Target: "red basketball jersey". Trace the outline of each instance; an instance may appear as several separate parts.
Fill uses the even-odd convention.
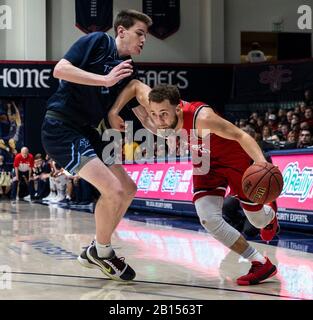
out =
[[[198,146],[190,146],[194,149],[197,148],[200,152],[204,151],[205,152],[210,151],[210,157],[211,165],[216,164],[223,166],[233,166],[243,161],[251,160],[247,153],[243,149],[237,141],[233,140],[226,139],[219,136],[211,133],[208,138],[210,139],[204,138],[205,139],[197,138],[198,142]],[[191,137],[195,128],[197,116],[199,112],[202,108],[209,107],[208,105],[202,102],[189,102],[181,101],[181,107],[183,111],[183,127],[187,132],[192,141]]]

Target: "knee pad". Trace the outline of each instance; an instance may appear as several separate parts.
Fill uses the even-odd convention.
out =
[[[271,222],[274,217],[276,213],[274,211],[270,206],[266,205],[264,205],[261,210],[253,211],[249,211],[245,209],[243,209],[246,216],[250,223],[255,227],[260,229],[265,227]]]
[[[217,240],[224,244],[225,246],[230,247],[239,239],[240,233],[226,222],[223,218],[222,215],[223,197],[219,196],[207,196],[199,198],[195,202],[195,207],[201,223],[204,228]]]

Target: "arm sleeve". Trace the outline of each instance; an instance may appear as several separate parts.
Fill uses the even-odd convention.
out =
[[[77,67],[82,67],[86,64],[94,50],[95,50],[97,46],[101,46],[103,51],[109,51],[109,44],[111,39],[106,33],[100,32],[95,32],[84,36],[79,39],[72,45],[63,58],[67,60]]]

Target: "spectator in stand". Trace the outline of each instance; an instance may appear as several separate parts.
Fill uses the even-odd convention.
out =
[[[247,124],[248,123],[246,119],[240,119],[239,122],[239,127],[240,129],[244,128]]]
[[[303,130],[307,130],[312,131],[312,126],[311,128],[308,122],[302,122],[300,125],[300,131]]]
[[[248,53],[247,58],[246,57],[247,62],[254,63],[264,62],[267,60],[263,51],[261,51],[261,47],[259,43],[257,42],[253,42],[251,46],[251,49]]]
[[[50,161],[51,171],[49,181],[50,192],[48,196],[42,199],[42,200],[46,202],[55,203],[62,202],[66,197],[66,193],[68,178],[64,170],[55,163],[56,162],[52,160]]]
[[[305,89],[304,96],[304,101],[307,107],[308,106],[313,106],[313,93],[311,89],[307,89],[306,91]]]
[[[298,143],[297,148],[305,148],[312,147],[312,135],[310,131],[308,130],[301,130]]]
[[[287,121],[289,124],[290,126],[291,124],[291,120],[292,122],[294,112],[291,110],[289,110],[286,115],[287,117]]]
[[[278,129],[277,117],[276,115],[272,113],[273,114],[269,114],[268,119],[268,126],[272,129],[270,130],[274,131]]]
[[[280,108],[278,111],[278,116],[277,114],[278,120],[279,122],[283,123],[287,122],[287,115],[286,115],[287,113],[285,109]]]
[[[254,129],[256,129],[257,125],[257,120],[253,119],[250,119],[248,125],[250,126]]]
[[[11,177],[12,179],[11,170],[10,166],[6,165],[5,161],[4,156],[0,155],[0,199],[8,196],[9,193],[11,188]]]
[[[300,130],[300,119],[299,115],[295,114],[293,114],[290,127],[292,129],[290,130],[295,130],[299,132]]]
[[[262,140],[265,141],[270,140],[272,135],[272,132],[270,127],[266,125],[264,127],[263,125],[262,136]]]
[[[258,133],[262,133],[262,131],[264,124],[264,118],[262,117],[258,117],[257,120],[256,132]]]
[[[31,188],[34,192],[34,194],[30,196],[35,200],[40,200],[47,196],[48,196],[50,190],[49,187],[49,180],[51,169],[49,164],[44,161],[42,155],[40,154],[36,154],[34,159],[33,178],[30,182],[31,185],[32,183],[32,188]]]
[[[251,119],[256,120],[258,119],[258,113],[257,112],[253,112],[250,117],[250,121]]]
[[[302,116],[301,113],[300,105],[296,105],[298,106],[295,106],[294,110],[293,110],[295,114],[299,115],[300,120]]]
[[[304,116],[304,115],[306,107],[307,107],[305,102],[301,102],[299,105],[300,109],[300,113],[302,116],[303,118]]]
[[[304,121],[308,123],[311,128],[313,128],[313,111],[312,107],[308,107],[305,109],[304,116]]]
[[[30,183],[29,183],[32,178],[32,170],[34,166],[34,160],[33,155],[29,153],[29,151],[27,147],[23,147],[20,153],[18,153],[15,157],[13,166],[15,175],[13,179],[12,188],[11,198],[12,200],[12,204],[14,204],[16,200],[20,199],[18,197],[17,199],[18,186],[22,183],[20,182],[25,182],[28,188],[28,191],[30,195],[33,193],[32,187]]]
[[[287,145],[289,149],[293,149],[297,148],[297,144],[299,137],[299,135],[297,131],[293,131],[293,130],[288,133],[287,141]]]
[[[270,140],[274,145],[278,146],[281,139],[279,134],[276,130],[272,136],[271,136]]]
[[[283,141],[287,141],[288,133],[290,129],[288,124],[282,124],[280,130],[280,131],[282,135],[282,139]]]
[[[255,139],[256,133],[255,129],[249,124],[247,126],[242,129],[244,131],[249,134],[249,135]]]

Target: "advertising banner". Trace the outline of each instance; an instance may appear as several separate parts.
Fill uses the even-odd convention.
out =
[[[310,226],[313,230],[313,149],[311,154],[296,154],[272,155],[272,162],[279,167],[283,175],[284,181],[284,186],[281,194],[277,201],[279,209],[279,221],[291,224],[298,224],[304,226]]]
[[[159,211],[174,212],[185,215],[195,215],[195,209],[192,200],[193,195],[192,194],[193,187],[192,180],[192,164],[189,160],[184,162],[154,163],[148,164],[137,164],[123,165],[128,174],[138,186],[136,197],[132,205],[133,208],[150,208],[154,211]]]

